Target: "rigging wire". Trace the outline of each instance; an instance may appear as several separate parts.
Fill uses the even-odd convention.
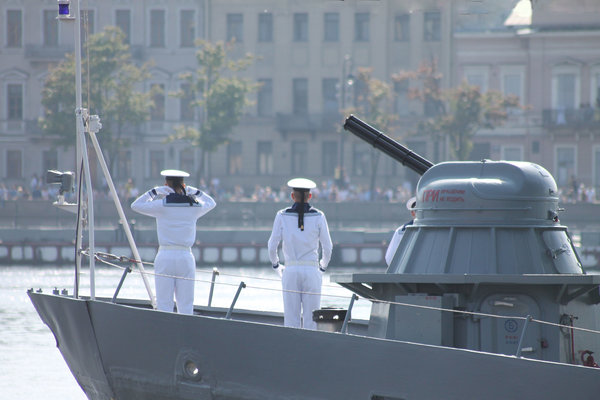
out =
[[[384,300],[368,298],[358,295],[359,299],[364,299],[374,303],[394,305],[436,311],[447,312],[478,317],[487,317],[501,319],[506,319],[527,320],[529,317],[517,316],[506,316],[479,312],[460,310],[442,308],[438,307]],[[532,318],[530,321],[551,326],[576,330],[589,333],[600,334],[599,330],[570,326]],[[247,288],[251,289],[280,292],[297,293],[309,295],[317,295],[320,293],[315,293],[258,286],[246,285]],[[185,280],[190,280],[202,283],[214,283],[210,280],[191,278],[187,278],[154,272],[147,272],[148,275],[160,276]],[[123,267],[103,259],[101,255],[105,255],[108,253],[95,253],[96,260],[118,269],[124,270],[129,267]],[[245,279],[251,279],[273,281],[278,281],[280,279],[255,277],[232,274],[224,274],[220,273],[220,275],[235,277],[241,277]],[[348,295],[340,295],[325,293],[321,293],[321,297],[330,297],[348,299]],[[238,287],[240,283],[220,282],[213,282],[218,285]],[[136,261],[127,258],[109,255],[122,262],[132,262]],[[322,285],[325,287],[340,288],[339,286],[327,285]],[[212,271],[204,270],[197,270],[203,273],[212,273]],[[82,254],[89,256],[88,252],[83,251]],[[153,263],[143,262],[147,265]]]

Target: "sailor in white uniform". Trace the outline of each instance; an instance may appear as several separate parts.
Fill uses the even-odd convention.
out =
[[[410,212],[412,219],[410,221],[396,229],[389,244],[385,255],[385,259],[388,266],[390,266],[398,247],[407,227],[413,224],[416,213],[416,197],[412,197],[407,201],[406,206]]]
[[[313,181],[302,178],[297,178],[289,181],[288,186],[292,188],[291,196],[294,201],[292,207],[278,211],[275,217],[272,233],[268,242],[269,257],[273,267],[282,277],[282,281],[284,308],[284,326],[316,330],[316,324],[313,320],[312,315],[313,311],[320,308],[322,277],[331,259],[332,243],[326,218],[323,212],[310,206],[308,202],[312,196],[309,190],[317,186]],[[285,267],[279,263],[278,247],[282,241],[282,250],[285,263]],[[321,247],[321,258],[319,261],[319,243]]]
[[[195,188],[183,183],[183,178],[190,176],[187,172],[176,170],[162,170],[161,175],[165,177],[165,186],[156,187],[143,194],[132,203],[131,207],[134,211],[156,218],[159,249],[154,262],[156,276],[155,281],[157,304],[157,310],[173,312],[175,294],[178,313],[193,314],[194,289],[196,262],[190,247],[195,243],[196,231],[196,221],[216,206],[216,202],[209,195]]]

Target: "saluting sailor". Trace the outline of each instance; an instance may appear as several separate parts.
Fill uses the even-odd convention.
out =
[[[316,322],[313,321],[312,312],[320,307],[322,276],[330,261],[332,250],[332,243],[326,218],[323,212],[310,206],[308,202],[312,196],[310,189],[315,188],[316,184],[312,180],[301,178],[289,180],[288,185],[292,190],[291,197],[294,202],[292,207],[278,211],[275,218],[272,232],[268,242],[269,257],[274,269],[282,276],[283,299],[284,305],[284,325],[288,327],[303,327],[307,329],[316,329]],[[285,267],[279,263],[278,247],[282,241],[282,250],[285,263]],[[321,247],[321,258],[319,261],[319,243]]]
[[[176,170],[162,170],[161,175],[165,177],[165,185],[153,188],[139,197],[132,203],[131,208],[136,212],[156,218],[157,232],[159,247],[154,263],[156,276],[155,281],[157,304],[157,309],[163,311],[173,311],[175,294],[178,313],[187,314],[193,314],[194,289],[196,262],[190,247],[195,243],[196,231],[196,221],[215,207],[216,203],[209,195],[191,186],[184,184],[184,178],[189,177],[187,172]]]
[[[416,197],[412,197],[407,201],[406,206],[409,211],[411,215],[411,220],[398,228],[397,228],[392,237],[389,244],[385,255],[385,259],[388,266],[390,266],[391,263],[399,246],[401,240],[406,230],[406,228],[414,223],[414,219],[416,215]]]

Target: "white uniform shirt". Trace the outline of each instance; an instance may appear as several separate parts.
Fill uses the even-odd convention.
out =
[[[156,218],[158,242],[160,246],[175,246],[190,247],[194,244],[196,236],[196,221],[216,206],[216,204],[212,197],[201,191],[190,186],[186,186],[186,194],[191,196],[198,202],[190,206],[190,203],[167,203],[166,199],[166,195],[175,191],[169,187],[163,186],[150,190],[142,195],[132,203],[131,208],[135,211],[145,215],[151,216]]]
[[[304,213],[304,232],[298,226],[298,213],[290,211],[292,209],[285,209],[278,211],[275,218],[272,232],[268,242],[269,258],[273,265],[279,264],[279,259],[277,251],[279,243],[283,240],[282,249],[286,265],[296,264],[319,265],[322,269],[326,269],[331,258],[332,248],[332,243],[326,218],[323,212],[311,207],[309,211]],[[322,258],[319,263],[318,257],[319,243],[321,244],[322,252]]]

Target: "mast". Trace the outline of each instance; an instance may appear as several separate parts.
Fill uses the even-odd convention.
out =
[[[79,5],[79,0],[73,0],[73,17],[69,11],[70,0],[58,0],[59,9],[58,20],[74,21],[74,41],[76,93],[76,150],[77,174],[79,181],[77,200],[77,230],[75,247],[76,251],[75,292],[74,297],[78,298],[79,286],[79,278],[81,267],[81,249],[83,225],[82,188],[81,174],[85,175],[85,184],[87,191],[87,212],[89,243],[90,293],[90,298],[95,300],[95,236],[93,187],[90,172],[90,166],[85,135],[86,130],[90,137],[103,173],[109,186],[111,196],[115,204],[138,268],[141,274],[152,305],[156,307],[156,301],[149,280],[145,271],[136,245],[115,188],[97,139],[95,135],[102,126],[98,115],[89,115],[89,110],[82,107],[81,60],[81,17]]]

